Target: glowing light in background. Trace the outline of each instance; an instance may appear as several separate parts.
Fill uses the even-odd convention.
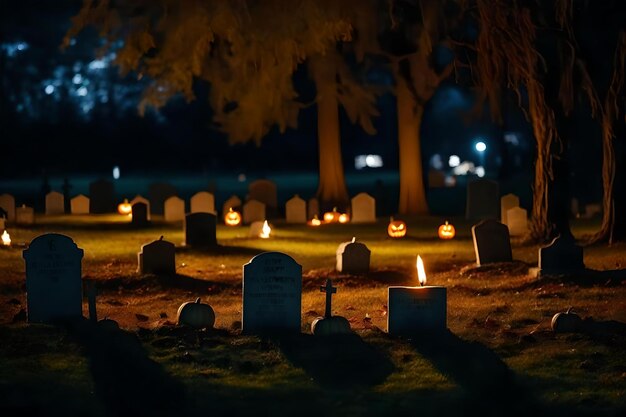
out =
[[[450,167],[455,167],[459,166],[460,162],[460,157],[457,155],[451,155],[449,158],[449,159],[448,163]]]
[[[72,81],[75,84],[80,84],[83,80],[82,74],[78,73],[73,76]]]
[[[486,151],[486,147],[487,148],[485,143],[481,141],[480,141],[475,144],[475,148],[477,151],[482,153],[482,152]]]
[[[474,171],[477,176],[482,178],[483,177],[485,176],[485,171],[484,167],[480,166],[479,166],[475,168],[475,171]]]
[[[52,85],[47,85],[44,90],[47,95],[50,95],[54,93],[55,89],[56,88]]]
[[[117,180],[118,179],[120,178],[120,168],[118,166],[114,166],[112,172],[113,178]]]
[[[88,93],[88,92],[87,88],[83,86],[84,87],[80,87],[77,91],[77,94],[82,97],[86,96]]]
[[[383,167],[383,158],[379,155],[370,154],[368,155],[357,155],[355,158],[355,169],[362,169],[367,167],[370,168],[379,168]]]

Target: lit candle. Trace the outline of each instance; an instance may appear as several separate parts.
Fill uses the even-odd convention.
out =
[[[447,328],[446,316],[447,312],[447,299],[446,288],[441,286],[425,286],[426,280],[426,274],[421,257],[418,255],[416,264],[420,287],[396,286],[388,288],[388,309],[387,322],[389,334],[414,335],[420,332],[429,331],[441,331]]]
[[[5,230],[4,231],[1,237],[2,240],[2,244],[5,246],[9,246],[11,245],[11,241],[9,233]]]
[[[266,219],[263,224],[263,226],[261,232],[259,233],[259,237],[265,239],[269,238],[270,237],[271,229]]]

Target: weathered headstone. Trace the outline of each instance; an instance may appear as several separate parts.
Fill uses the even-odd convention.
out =
[[[241,212],[242,202],[240,198],[234,195],[228,199],[224,202],[222,210],[222,215],[224,215],[229,212],[230,207],[231,208],[235,211],[237,211]]]
[[[82,317],[82,298],[81,265],[83,252],[70,237],[60,234],[50,233],[39,236],[32,241],[27,249],[23,251],[26,269],[27,315],[29,322],[37,322],[50,323],[57,320],[77,318]]]
[[[266,209],[271,209],[275,210],[278,206],[277,199],[277,188],[276,184],[272,181],[264,179],[260,179],[250,183],[248,188],[249,196],[248,200],[256,200],[266,205]]]
[[[491,219],[495,220],[500,219],[500,205],[499,186],[497,182],[486,179],[481,179],[468,182],[467,188],[466,219]]]
[[[170,222],[183,221],[185,216],[185,201],[177,196],[172,196],[165,200],[164,207],[164,218],[166,222]]]
[[[353,241],[344,242],[339,245],[336,251],[336,269],[337,271],[349,274],[361,274],[369,272],[370,258],[371,253],[365,244],[358,242],[353,237]]]
[[[24,225],[31,225],[35,223],[34,208],[25,205],[21,205],[23,206],[16,208],[16,216],[15,220],[17,224]]]
[[[15,221],[16,213],[15,199],[11,194],[4,194],[0,195],[0,208],[6,212],[7,216],[7,222],[11,222]]]
[[[319,217],[320,213],[319,202],[317,198],[312,198],[308,200],[307,209],[307,217],[309,220],[314,218],[315,216]]]
[[[363,192],[358,194],[351,199],[352,214],[351,223],[372,223],[376,222],[376,204],[375,199],[366,193]]]
[[[446,186],[446,178],[445,173],[441,171],[436,169],[430,169],[428,173],[428,184],[430,188],[440,188]]]
[[[248,200],[243,206],[243,224],[250,224],[256,221],[262,221],[266,219],[266,207],[263,203],[256,200]]]
[[[201,191],[193,195],[190,200],[190,212],[193,213],[202,212],[215,214],[215,202],[214,195],[210,193],[205,191]]]
[[[519,207],[519,197],[514,194],[509,193],[501,197],[500,202],[501,223],[502,223],[510,227],[509,222],[508,224],[507,218],[508,210],[515,207]]]
[[[514,207],[507,210],[506,219],[507,217],[507,225],[509,229],[509,234],[512,236],[521,236],[525,235],[528,231],[528,227],[527,210],[520,207]]]
[[[284,332],[299,333],[301,328],[302,267],[292,258],[284,253],[276,252],[266,252],[256,256],[243,266],[243,294],[242,317],[242,332],[248,334],[253,333]]]
[[[0,232],[3,232],[5,230],[6,226],[6,221],[5,217],[0,217]]]
[[[130,202],[131,206],[137,203],[142,203],[146,205],[147,209],[147,221],[151,220],[151,205],[149,200],[144,197],[140,195],[136,195]]]
[[[142,202],[137,202],[132,205],[132,218],[131,222],[133,226],[138,227],[143,227],[149,224],[148,215],[148,205]]]
[[[114,190],[114,185],[111,181],[104,179],[100,179],[90,183],[89,187],[90,209],[90,213],[99,214],[108,213],[112,213],[116,211],[116,206]]]
[[[64,197],[62,193],[56,191],[52,191],[46,194],[45,201],[45,211],[46,215],[56,215],[65,213],[64,201]]]
[[[71,199],[70,202],[71,210],[71,214],[90,214],[90,199],[84,195],[80,194]]]
[[[307,211],[306,202],[296,194],[296,195],[286,202],[285,207],[285,214],[287,223],[298,223],[305,224],[307,220]]]
[[[217,246],[216,233],[216,216],[211,213],[199,212],[201,213],[192,213],[185,216],[184,226],[185,238],[185,245],[195,247],[212,247]]]
[[[171,242],[163,240],[163,235],[161,238],[147,244],[142,245],[141,250],[138,254],[138,267],[137,272],[144,274],[167,275],[173,275],[176,273],[175,254],[175,245]]]
[[[505,262],[512,262],[512,254],[509,231],[507,226],[495,220],[486,219],[471,227],[476,257],[476,262],[478,266],[490,263]]]
[[[151,213],[159,214],[160,215],[164,214],[164,203],[169,197],[178,195],[177,190],[172,184],[161,182],[157,182],[159,183],[154,183],[149,186],[148,195],[151,205],[150,204]]]
[[[583,258],[583,248],[575,243],[574,239],[570,237],[557,237],[547,246],[539,249],[538,261],[539,275],[552,274],[561,274],[585,269]]]

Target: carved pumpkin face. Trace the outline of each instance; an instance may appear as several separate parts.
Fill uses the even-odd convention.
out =
[[[438,235],[440,239],[445,239],[443,240],[451,239],[455,237],[455,230],[454,226],[450,224],[446,220],[445,224],[441,225],[440,226],[438,230]]]
[[[389,223],[387,231],[389,236],[393,238],[401,238],[405,236],[407,232],[407,227],[405,222],[401,220],[393,220],[393,217]]]
[[[124,199],[124,202],[119,204],[118,207],[118,213],[124,215],[128,215],[132,213],[132,206],[128,201],[128,199]]]
[[[229,208],[229,212],[224,216],[224,221],[227,226],[237,226],[241,224],[241,216],[239,212],[235,211],[234,212],[232,208]]]
[[[338,218],[338,222],[344,224],[349,222],[350,221],[350,217],[349,214],[345,213],[341,213]]]
[[[334,207],[332,212],[326,212],[323,217],[325,222],[328,223],[334,223],[339,221],[339,218],[341,214],[338,212],[336,207]]]

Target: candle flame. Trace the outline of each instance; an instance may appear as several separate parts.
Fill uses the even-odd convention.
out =
[[[8,246],[10,246],[11,242],[10,236],[8,232],[5,230],[2,235],[1,237],[3,245]]]
[[[421,286],[425,285],[426,281],[426,275],[423,262],[421,257],[418,254],[416,264],[418,276],[419,281]]]
[[[267,220],[265,220],[263,225],[261,233],[259,235],[260,238],[262,238],[266,239],[270,237],[271,229],[269,225],[268,224]]]
[[[356,239],[356,237],[353,237],[352,239],[352,243],[355,243]]]
[[[314,215],[313,220],[312,218],[309,224],[312,226],[319,226],[321,225],[321,221],[319,219],[317,215]]]

